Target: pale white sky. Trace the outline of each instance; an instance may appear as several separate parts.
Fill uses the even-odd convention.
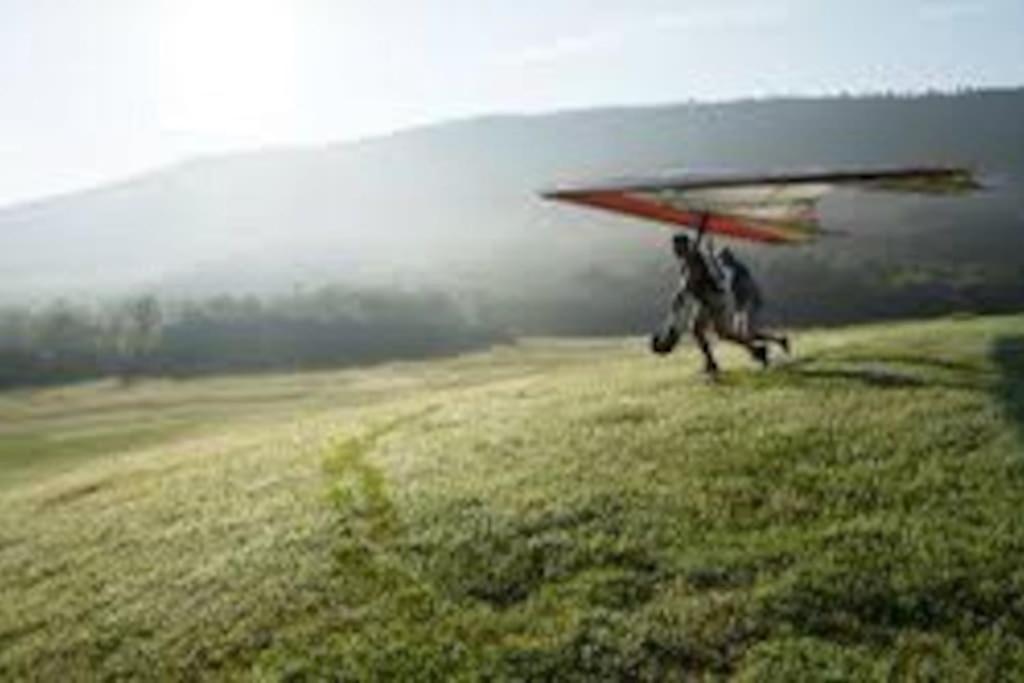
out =
[[[479,114],[786,94],[809,94],[1024,84],[1024,3],[1020,0],[639,0],[163,0],[0,0],[0,205],[96,185],[191,156],[274,145],[323,143],[384,133],[407,126]]]

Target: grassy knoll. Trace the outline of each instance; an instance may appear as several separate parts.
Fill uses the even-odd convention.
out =
[[[537,343],[449,360],[330,373],[145,383],[126,389],[104,384],[0,395],[0,680],[101,678],[658,680],[733,677],[743,680],[902,679],[989,680],[1024,676],[1024,317],[1004,317],[867,327],[801,335],[795,360],[764,373],[732,354],[720,385],[703,383],[692,351],[655,359],[637,342]]]

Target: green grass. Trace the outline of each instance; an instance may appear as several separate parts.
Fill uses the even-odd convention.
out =
[[[1024,316],[875,326],[800,334],[795,359],[764,373],[729,351],[723,381],[706,384],[692,350],[667,358],[648,357],[640,341],[578,342],[540,341],[456,359],[339,372],[144,383],[127,389],[104,383],[0,396],[0,680],[114,679],[581,680],[736,678],[743,680],[985,680],[1024,678]]]

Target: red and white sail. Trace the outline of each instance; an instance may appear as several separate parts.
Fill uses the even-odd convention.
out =
[[[815,238],[823,232],[817,211],[817,202],[835,188],[850,188],[871,191],[930,194],[964,194],[980,188],[971,172],[962,168],[926,167],[828,172],[772,173],[752,175],[717,175],[669,174],[654,178],[618,181],[587,186],[560,188],[543,193],[545,198],[598,208],[678,226],[691,227],[704,226],[707,231],[725,236],[770,243],[801,243]]]

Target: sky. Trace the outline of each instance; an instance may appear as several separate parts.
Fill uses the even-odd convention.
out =
[[[1024,0],[515,0],[0,0],[0,206],[99,185],[192,157],[288,145],[315,145],[385,134],[407,127],[486,114],[543,112],[560,109],[754,97],[1015,86],[1024,84]]]

